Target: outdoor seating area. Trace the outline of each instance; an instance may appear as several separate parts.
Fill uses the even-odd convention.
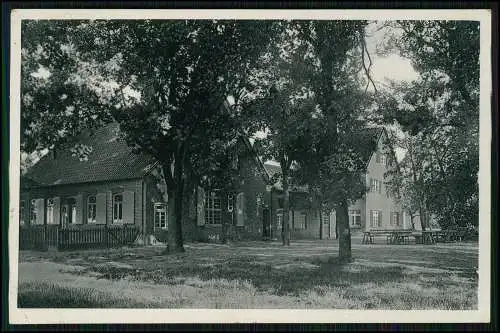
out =
[[[362,244],[375,244],[375,238],[381,237],[385,237],[387,244],[411,244],[409,243],[418,244],[424,244],[424,245],[437,243],[460,242],[466,237],[466,231],[456,230],[428,230],[424,231],[410,230],[385,230],[383,229],[379,230],[375,229],[373,230],[365,231],[363,235]]]

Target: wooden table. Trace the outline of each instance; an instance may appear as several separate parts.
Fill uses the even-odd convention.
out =
[[[411,234],[411,230],[371,230],[369,231],[365,231],[363,237],[362,244],[374,244],[374,235],[382,235],[386,236],[386,240],[387,244],[402,244],[407,243],[408,238]]]

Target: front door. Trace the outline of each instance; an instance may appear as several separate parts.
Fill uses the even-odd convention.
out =
[[[271,236],[271,227],[270,210],[266,208],[267,209],[263,209],[263,215],[262,213],[263,219],[263,238],[265,239],[269,239]]]
[[[72,224],[76,222],[76,200],[73,198],[68,198],[62,206],[61,213],[61,223],[63,228],[67,227]]]

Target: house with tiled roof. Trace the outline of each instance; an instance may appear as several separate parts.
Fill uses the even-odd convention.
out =
[[[54,150],[45,155],[22,176],[20,195],[20,223],[22,227],[37,226],[56,226],[63,229],[81,230],[91,228],[137,228],[140,240],[154,239],[164,241],[168,232],[166,186],[160,179],[157,161],[149,155],[134,152],[121,137],[118,123],[112,123],[95,130],[87,130],[73,141],[87,150],[83,156],[69,149]],[[235,154],[233,168],[238,169],[239,183],[229,190],[199,187],[192,193],[186,195],[183,228],[184,238],[188,240],[220,240],[224,233],[235,239],[253,239],[262,237],[264,225],[263,219],[270,216],[269,207],[268,175],[261,161],[255,154],[247,138],[240,136]],[[224,231],[222,225],[230,226]]]
[[[366,231],[376,229],[405,229],[410,227],[410,222],[405,215],[401,204],[390,195],[386,188],[384,176],[396,159],[395,154],[388,141],[387,133],[384,128],[366,128],[368,138],[372,141],[372,145],[366,145],[361,153],[365,164],[364,175],[369,189],[365,195],[350,206],[348,210],[351,230],[361,230]],[[297,239],[304,238],[315,239],[336,237],[336,212],[325,213],[318,209],[319,204],[314,204],[310,198],[307,186],[290,186],[290,205],[289,218],[291,237]],[[272,217],[271,238],[280,238],[283,218],[283,195],[280,182],[276,182],[273,187],[271,197]],[[266,163],[265,167],[273,180],[277,174],[281,173],[281,169],[278,163]],[[372,147],[376,147],[373,151]]]

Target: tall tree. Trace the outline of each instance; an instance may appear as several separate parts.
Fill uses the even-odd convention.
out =
[[[288,190],[290,181],[306,183],[312,195],[338,208],[338,218],[341,234],[339,255],[344,260],[351,260],[350,233],[348,222],[348,201],[357,197],[366,190],[359,174],[359,154],[353,142],[361,143],[363,135],[361,130],[364,126],[359,109],[367,100],[362,88],[363,83],[367,83],[359,73],[369,71],[364,62],[366,54],[364,40],[364,28],[367,22],[357,21],[293,21],[286,27],[278,59],[278,79],[266,80],[277,83],[278,89],[272,89],[267,102],[260,103],[255,109],[261,110],[262,127],[268,131],[267,137],[261,140],[261,150],[268,154],[264,157],[275,159],[280,162],[285,201],[283,244],[289,244],[288,219]]]
[[[336,207],[339,239],[339,256],[341,260],[347,261],[351,260],[351,237],[348,219],[348,202],[366,191],[359,172],[360,151],[356,148],[356,143],[364,142],[365,137],[361,130],[364,126],[361,109],[366,97],[360,88],[364,82],[370,83],[369,66],[366,66],[365,57],[369,58],[365,45],[365,33],[366,21],[312,21],[300,26],[301,35],[307,42],[316,61],[314,74],[310,83],[316,99],[323,130],[315,133],[320,135],[315,141],[311,154],[314,158],[307,157],[302,164],[314,170],[310,175],[316,175],[316,181],[310,182],[318,193],[322,193],[324,202],[330,207]],[[367,76],[360,76],[361,71]]]
[[[429,195],[427,200],[421,200],[423,205],[438,217],[442,226],[477,226],[478,202],[477,174],[479,165],[479,31],[479,23],[466,21],[396,21],[388,24],[395,38],[389,39],[389,43],[384,45],[385,51],[398,51],[404,56],[411,59],[413,65],[420,74],[420,78],[410,83],[392,84],[390,95],[385,96],[380,108],[386,121],[392,123],[395,119],[410,139],[414,151],[419,151],[426,162],[422,166],[422,176],[419,187]]]
[[[37,142],[45,146],[56,144],[63,138],[97,122],[114,120],[118,122],[127,142],[138,151],[152,155],[159,161],[167,187],[169,212],[168,250],[173,252],[184,251],[182,236],[182,196],[187,176],[197,176],[199,180],[219,167],[212,157],[228,150],[238,133],[239,123],[237,109],[224,107],[223,103],[230,94],[238,96],[252,67],[269,45],[275,33],[276,25],[274,21],[146,20],[144,21],[28,22],[24,25],[23,40],[23,60],[29,68],[23,72],[23,112],[26,116],[23,126],[25,135],[23,139],[28,150]],[[32,70],[40,62],[50,75],[41,79],[33,78]],[[43,104],[51,118],[57,118],[57,122],[51,122],[37,113],[37,106]],[[68,123],[75,125],[54,140],[53,133],[66,128]],[[69,104],[69,110],[58,105],[61,100]],[[39,59],[32,56],[33,49],[41,55]],[[37,105],[32,100],[41,101]]]

